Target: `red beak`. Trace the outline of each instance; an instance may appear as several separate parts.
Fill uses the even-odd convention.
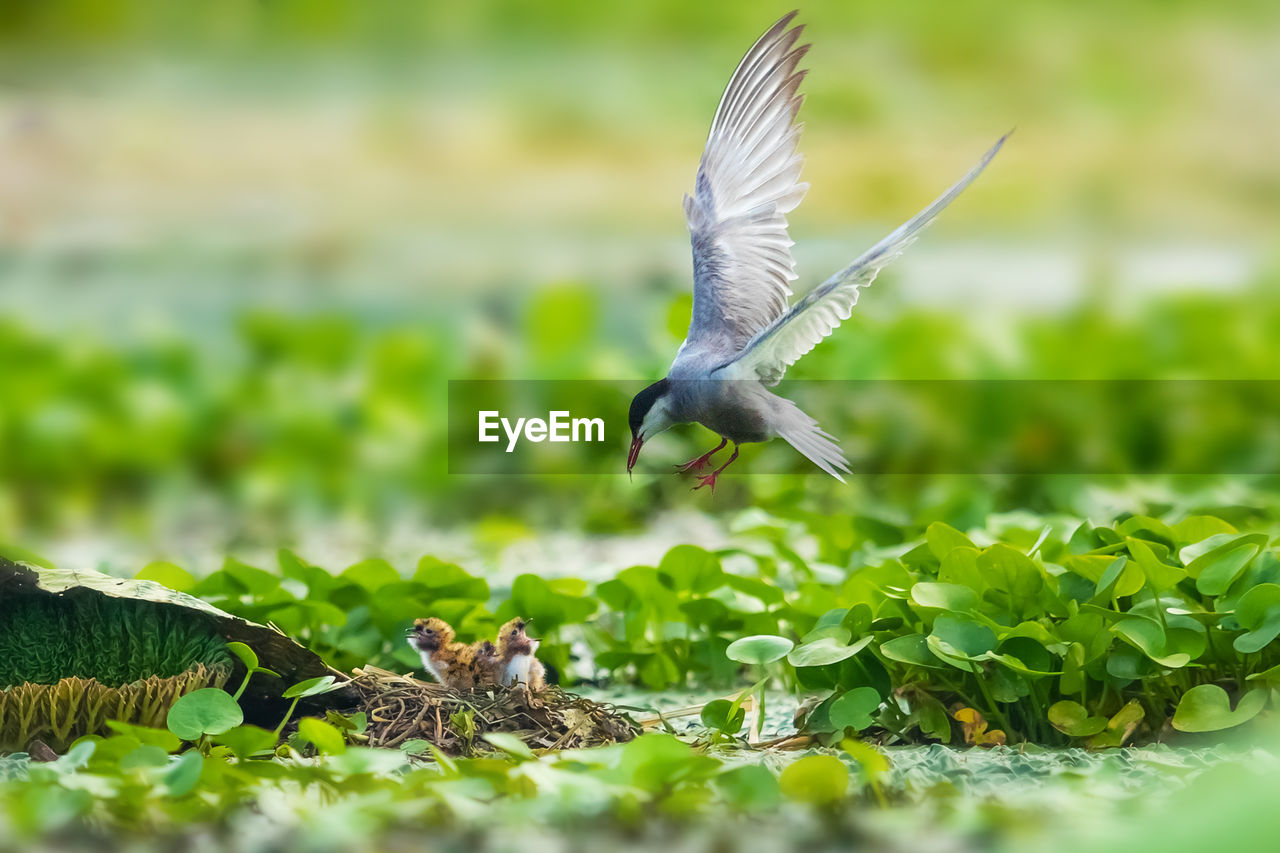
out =
[[[628,453],[627,464],[627,469],[629,475],[637,462],[643,442],[643,438],[637,436],[632,439]]]

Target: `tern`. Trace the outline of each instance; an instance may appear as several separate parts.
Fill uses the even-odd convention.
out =
[[[982,172],[1007,139],[1007,132],[962,179],[916,215],[793,305],[789,284],[796,276],[785,216],[799,204],[809,185],[799,181],[803,158],[796,150],[801,127],[795,120],[803,98],[798,89],[808,71],[797,68],[811,46],[796,45],[804,26],[790,27],[795,11],[778,20],[747,52],[728,83],[716,111],[696,176],[694,193],[684,197],[684,210],[691,237],[694,285],[691,323],[666,377],[640,391],[631,402],[629,417],[631,438],[626,470],[633,471],[644,443],[676,424],[699,423],[721,436],[718,446],[676,468],[680,473],[701,473],[730,441],[734,446],[728,461],[701,477],[695,488],[714,487],[720,474],[738,458],[740,444],[781,438],[825,472],[839,480],[851,470],[835,439],[794,403],[767,390],[779,382],[788,367],[813,348],[851,315],[860,291]]]

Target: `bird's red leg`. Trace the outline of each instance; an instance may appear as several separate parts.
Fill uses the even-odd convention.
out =
[[[676,471],[680,473],[699,472],[708,465],[710,458],[727,444],[727,439],[722,437],[721,443],[708,452],[681,465],[676,465]]]
[[[733,453],[723,465],[708,475],[699,476],[699,484],[693,488],[696,490],[705,486],[709,486],[713,493],[718,476],[738,458],[739,452],[739,445],[735,443]]]

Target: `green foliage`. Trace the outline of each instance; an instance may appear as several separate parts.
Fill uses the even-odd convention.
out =
[[[897,740],[959,742],[964,731],[950,711],[968,707],[995,737],[1049,744],[1119,745],[1155,736],[1174,718],[1184,696],[1199,685],[1231,685],[1238,696],[1242,684],[1280,672],[1280,564],[1266,534],[1211,514],[1156,510],[1154,514],[1123,514],[1105,526],[1022,512],[968,536],[942,522],[895,528],[892,550],[866,544],[829,553],[849,566],[840,571],[802,559],[789,544],[803,525],[780,537],[775,526],[763,525],[743,536],[743,548],[716,553],[685,545],[672,548],[656,566],[632,566],[593,586],[580,579],[518,576],[507,596],[493,596],[487,584],[461,568],[424,557],[408,580],[386,563],[368,560],[335,574],[282,551],[281,572],[298,585],[233,560],[196,586],[217,605],[247,617],[280,623],[341,669],[369,662],[386,666],[417,665],[400,638],[413,617],[444,613],[467,640],[491,635],[499,619],[528,614],[545,633],[544,650],[564,682],[605,673],[652,688],[741,684],[742,667],[755,667],[757,702],[773,678],[812,697],[803,725],[830,744],[852,731],[880,731]],[[739,734],[738,708],[715,702],[704,714],[703,725],[724,738]],[[1195,693],[1182,718],[1188,731],[1204,724]],[[1233,711],[1209,717],[1239,725],[1254,715]],[[570,659],[569,648],[580,641],[592,652],[584,662]],[[832,518],[805,518],[825,534]],[[739,561],[733,573],[723,567],[729,557]]]
[[[938,709],[952,706],[973,709],[964,719],[986,720],[1008,738],[1050,744],[1071,740],[1097,747],[1121,745],[1138,736],[1158,734],[1168,722],[1181,731],[1211,731],[1246,723],[1268,703],[1265,690],[1243,691],[1235,710],[1222,686],[1265,671],[1280,662],[1280,649],[1272,643],[1280,633],[1280,563],[1263,533],[1241,533],[1220,517],[1190,515],[1168,520],[1132,514],[1105,526],[1014,525],[982,535],[1002,539],[983,546],[943,523],[932,523],[918,542],[905,541],[896,558],[852,567],[839,595],[872,609],[870,642],[843,646],[843,629],[824,629],[787,657],[801,688],[822,691],[807,718],[808,729],[829,738],[876,724],[897,738],[953,738]],[[817,624],[839,625],[849,611],[841,608],[823,615]],[[851,676],[846,670],[846,653],[869,670]],[[858,681],[883,671],[877,697],[874,681]]]
[[[838,758],[828,755],[808,755],[785,767],[779,779],[780,789],[789,799],[816,805],[826,805],[844,798],[850,782],[850,774],[847,766]]]
[[[243,712],[231,695],[222,690],[214,688],[205,688],[180,697],[169,709],[166,721],[169,730],[184,740],[195,741],[206,735],[222,734],[241,724],[244,719]]]

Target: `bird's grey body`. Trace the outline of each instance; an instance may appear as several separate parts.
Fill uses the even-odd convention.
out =
[[[850,470],[834,439],[791,401],[770,392],[790,366],[850,315],[861,288],[904,249],[927,224],[977,177],[1004,142],[1003,137],[967,175],[929,206],[795,304],[789,306],[790,282],[796,278],[785,217],[800,201],[809,186],[798,181],[803,157],[796,151],[800,128],[795,120],[802,98],[797,92],[806,72],[797,68],[809,45],[796,46],[802,27],[788,28],[795,11],[778,21],[746,54],[727,86],[718,107],[697,174],[694,193],[683,201],[693,249],[694,297],[690,328],[664,380],[645,389],[633,401],[630,416],[632,444],[627,460],[630,471],[645,440],[677,423],[699,423],[736,445],[730,463],[737,457],[737,445],[780,437],[836,479]],[[685,465],[682,470],[699,471],[720,447]],[[712,487],[724,464],[701,482]]]
[[[777,435],[774,425],[777,414],[777,402],[786,402],[770,392],[758,382],[737,382],[708,378],[704,371],[702,378],[681,379],[670,374],[671,417],[678,423],[699,423],[735,444],[769,441]]]

